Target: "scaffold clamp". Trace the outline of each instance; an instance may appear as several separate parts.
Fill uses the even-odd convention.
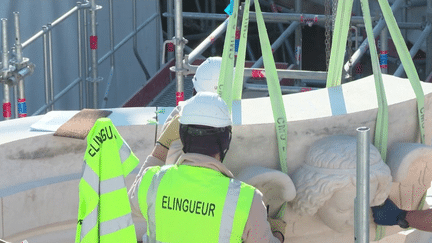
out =
[[[87,77],[86,81],[93,83],[101,83],[99,82],[103,81],[103,77],[91,78],[93,77]]]
[[[182,46],[188,43],[188,40],[184,38],[185,37],[179,38],[174,37],[172,38],[174,45],[179,46],[177,45],[182,45]]]

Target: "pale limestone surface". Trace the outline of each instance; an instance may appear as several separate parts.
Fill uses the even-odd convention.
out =
[[[333,135],[355,135],[357,126],[367,126],[371,128],[371,138],[373,137],[377,110],[376,95],[371,77],[343,85],[339,90],[325,89],[283,96],[288,120],[288,134],[287,163],[290,177],[304,163],[307,151],[315,141]],[[14,142],[0,143],[0,192],[8,187],[57,176],[81,173],[82,160],[86,143],[81,140],[54,137],[47,135],[24,139],[27,132],[8,122],[8,127],[19,133],[22,139]],[[233,129],[233,140],[225,164],[235,175],[252,166],[260,166],[276,170],[280,168],[272,113],[269,98],[246,99],[240,102],[241,116],[237,114],[235,122],[241,121],[240,125],[235,125]],[[419,141],[416,101],[408,80],[385,75],[383,75],[389,106],[389,147],[398,142],[414,143]],[[156,133],[160,128],[153,125],[117,127],[120,133],[140,160],[139,168],[152,149],[156,138]],[[328,237],[329,242],[352,242],[352,235],[323,230],[321,237],[310,235],[291,238],[291,242],[322,242],[322,238]],[[432,137],[432,110],[432,84],[422,83],[425,95],[426,140],[429,145]],[[294,213],[287,212],[285,217],[301,224],[309,221],[309,226],[297,230],[322,230],[322,222],[316,218],[308,221]],[[55,232],[53,225],[62,225],[57,215],[40,211],[33,216],[41,216],[40,222],[50,222],[45,228]],[[78,199],[75,194],[69,193],[62,199],[74,203],[69,210],[77,210]],[[9,197],[22,195],[30,201],[33,190],[40,191],[42,187],[3,197],[3,201]],[[36,229],[32,223],[24,223],[18,227],[28,235]],[[65,223],[76,221],[76,214],[70,213],[72,218],[62,222],[74,228],[76,223]],[[32,204],[31,208],[21,208],[13,210],[36,211],[41,205]],[[2,230],[16,232],[7,225],[17,223],[4,221]],[[137,233],[139,239],[145,231],[145,223],[133,220],[142,223]],[[129,187],[136,174],[132,173],[125,181]],[[388,233],[400,231],[398,227],[389,227]],[[347,113],[340,112],[344,105]],[[3,212],[2,218],[8,217],[6,212]],[[4,134],[4,130],[0,129],[0,133]],[[5,233],[3,237],[11,237]],[[19,121],[23,122],[30,117]],[[4,127],[2,121],[0,128]],[[16,234],[13,239],[18,239]]]
[[[312,143],[327,136],[336,135],[356,135],[356,128],[362,126],[371,127],[371,142],[374,136],[374,131],[377,112],[377,101],[373,77],[371,76],[342,85],[343,98],[337,91],[329,93],[328,89],[324,89],[283,96],[288,123],[288,131],[287,138],[288,142],[287,155],[288,174],[291,175],[303,163],[307,151]],[[241,126],[234,126],[232,142],[226,158],[225,162],[236,176],[244,167],[254,165],[277,169],[280,168],[278,154],[275,128],[273,122],[273,117],[269,98],[243,99],[237,108],[233,108],[233,112],[241,109]],[[397,142],[419,142],[417,107],[415,96],[408,79],[403,79],[387,75],[383,75],[388,105],[389,117],[388,147]],[[423,90],[425,95],[425,122],[426,144],[430,145],[432,136],[432,83],[422,83]],[[346,114],[332,116],[332,112],[330,100],[334,103],[343,99],[346,108]]]
[[[430,187],[432,178],[432,147],[426,145],[411,143],[397,143],[390,148],[388,157],[389,165],[392,171],[393,182],[393,186],[390,198],[394,201],[396,205],[405,210],[414,210],[419,208],[419,204],[423,196]]]

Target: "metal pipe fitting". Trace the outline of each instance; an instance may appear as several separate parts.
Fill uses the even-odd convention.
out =
[[[176,66],[176,78],[177,82],[176,89],[176,106],[180,101],[184,101],[184,87],[183,64],[183,50],[185,42],[183,35],[183,31],[182,8],[182,0],[175,0],[175,37],[174,41],[176,42],[175,51],[176,63],[175,68]]]
[[[370,209],[369,202],[370,180],[369,176],[370,166],[370,129],[367,127],[358,127],[357,130],[357,152],[356,181],[355,216],[354,214],[355,222],[355,243],[369,243],[369,213]]]
[[[9,62],[8,49],[8,45],[7,26],[7,20],[6,18],[2,18],[1,20],[2,24],[2,61],[3,71],[5,71],[9,69]]]

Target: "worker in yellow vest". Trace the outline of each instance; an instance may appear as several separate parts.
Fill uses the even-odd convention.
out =
[[[233,178],[233,174],[222,163],[228,150],[231,138],[231,120],[228,109],[224,101],[216,93],[201,92],[184,103],[179,117],[173,118],[159,138],[150,158],[162,165],[172,142],[180,137],[184,153],[174,165],[156,166],[141,169],[129,193],[133,205],[140,210],[147,222],[147,242],[278,242],[282,242],[286,224],[281,220],[268,220],[266,208],[263,202],[261,192],[249,185]]]
[[[140,162],[123,139],[109,118],[101,118],[97,120],[87,136],[87,149],[84,157],[83,174],[79,186],[79,200],[78,219],[76,237],[75,243],[116,243],[120,242],[129,243],[137,243],[135,228],[132,219],[130,203],[128,197],[124,179]]]

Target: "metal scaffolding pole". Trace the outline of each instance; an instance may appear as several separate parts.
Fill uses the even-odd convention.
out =
[[[299,22],[295,21],[289,25],[289,26],[274,42],[271,46],[272,50],[276,50],[283,44],[285,39],[289,37],[297,28],[300,24]],[[263,62],[263,58],[262,56],[253,64],[252,68],[257,68],[262,66]]]
[[[355,243],[369,243],[369,217],[370,205],[369,201],[370,195],[369,196],[370,186],[370,140],[369,142],[370,134],[370,129],[367,127],[358,127],[357,130],[357,151],[356,174],[356,187],[355,210]]]
[[[87,16],[88,14],[88,10],[85,10],[83,15],[84,29],[84,75],[83,79],[85,82],[85,97],[86,103],[85,107],[88,108],[90,107],[90,91],[89,72],[89,61],[88,48],[89,44],[88,39],[88,20]]]
[[[11,118],[11,112],[10,91],[10,87],[7,78],[9,74],[9,58],[8,53],[7,32],[7,21],[6,17],[1,19],[2,25],[2,78],[4,90],[3,107],[3,115],[5,120],[7,120]]]
[[[98,82],[102,81],[102,78],[98,76],[98,58],[97,49],[98,45],[97,26],[97,15],[96,11],[98,10],[98,6],[96,4],[96,0],[91,0],[90,18],[91,32],[90,41],[92,69],[90,70],[92,71],[90,80],[93,84],[93,108],[96,109],[98,108]]]
[[[115,64],[114,53],[110,56],[110,72],[108,77],[106,89],[103,100],[102,104],[102,108],[106,108],[107,103],[108,99],[109,90],[113,79],[115,68]],[[113,12],[113,0],[109,0],[109,24],[110,44],[110,48],[111,52],[114,52],[114,28],[113,19],[114,19]]]
[[[426,76],[431,75],[432,73],[432,35],[430,35],[427,37],[426,48]],[[427,18],[427,22],[428,24],[432,24],[432,0],[427,0],[427,8],[426,12]]]
[[[49,58],[48,41],[48,28],[45,24],[42,28],[43,30],[43,52],[44,74],[45,94],[45,102],[46,106],[50,101],[51,88],[50,83],[50,76],[49,78],[50,72]],[[47,106],[46,107],[46,112],[47,112],[51,109]]]
[[[175,0],[175,39],[174,37],[175,49],[176,63],[175,67],[177,84],[176,89],[176,106],[180,101],[184,101],[184,81],[183,70],[184,72],[183,65],[183,49],[186,41],[183,37],[183,30],[182,7],[182,0]]]
[[[16,98],[17,105],[15,110],[16,112],[15,114],[19,117],[26,117],[27,115],[27,106],[25,96],[25,88],[24,77],[20,77],[20,75],[16,75],[17,80],[17,89],[18,87]],[[24,61],[22,53],[22,47],[21,42],[20,31],[19,12],[13,12],[15,21],[15,39],[16,61],[16,68],[19,70],[23,68],[28,68],[26,67],[21,67],[24,63]]]
[[[81,7],[82,3],[81,2],[77,2],[78,9],[77,14],[77,38],[78,58],[78,76],[80,80],[79,83],[79,108],[81,111],[84,107],[84,102],[83,94],[84,90],[83,79],[83,67],[82,46],[82,11]]]
[[[422,43],[423,43],[430,34],[432,30],[432,25],[429,23],[425,28],[415,43],[410,50],[410,56],[413,58],[416,54],[420,48]],[[395,70],[394,76],[401,77],[404,75],[404,69],[402,64],[401,63],[396,71]]]
[[[385,74],[388,74],[388,30],[386,27],[381,31],[380,38],[380,64],[381,72]]]
[[[48,54],[49,60],[48,58],[49,72],[50,91],[50,100],[53,100],[54,98],[54,88],[53,61],[53,54],[52,35],[52,27],[51,23],[48,23],[47,25],[48,31],[48,35],[47,33],[48,39]],[[51,105],[51,110],[54,110],[54,104]]]
[[[141,58],[138,52],[137,45],[137,35],[134,35],[133,38],[133,51],[136,58],[145,75],[147,80],[151,79],[150,78],[150,75]],[[137,25],[136,21],[137,15],[136,10],[137,12],[136,4],[136,0],[134,0],[132,1],[133,9],[133,30],[136,31]]]
[[[174,28],[173,17],[174,4],[174,0],[167,0],[167,11],[170,16],[170,17],[167,18],[167,39],[169,40],[173,38],[174,36]],[[172,52],[168,52],[168,60],[172,59],[174,56]],[[213,0],[212,2],[214,2]]]
[[[306,19],[313,19],[316,23],[320,24],[324,24],[326,16],[324,15],[307,14],[299,13],[277,13],[263,12],[263,17],[266,23],[288,23],[294,21],[301,21],[301,18]],[[227,19],[226,14],[213,14],[205,13],[187,12],[183,12],[182,15],[184,19],[203,19],[216,20],[223,21]],[[363,17],[359,16],[352,16],[351,22],[353,25],[364,24]],[[250,17],[249,21],[256,22],[256,13],[250,10]],[[173,16],[168,13],[163,13],[162,16],[167,17]],[[372,18],[372,20],[378,20],[377,16],[376,18]]]
[[[299,24],[295,30],[295,55],[297,67],[297,69],[302,70],[302,28]],[[295,3],[295,12],[297,13],[301,13],[302,11],[302,0],[296,0]]]
[[[213,32],[196,47],[188,56],[188,63],[193,63],[194,60],[200,55],[218,38],[225,32],[228,24],[228,18],[226,18],[224,22],[217,27]]]
[[[351,56],[349,61],[345,63],[344,67],[344,71],[349,74],[350,69],[355,66],[367,50],[368,48],[368,41],[366,37],[361,45],[360,45],[359,49],[356,50],[352,56]],[[381,18],[376,26],[374,27],[373,32],[374,37],[375,39],[385,26],[385,22],[384,18]],[[401,7],[404,0],[395,0],[391,8],[393,13]],[[353,22],[353,17],[352,20]]]

